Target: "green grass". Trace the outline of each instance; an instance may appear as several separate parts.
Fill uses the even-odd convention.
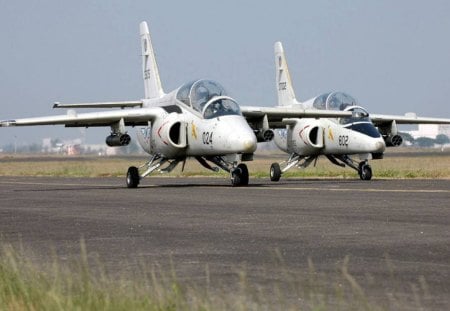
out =
[[[124,177],[129,166],[138,166],[146,162],[146,158],[133,156],[128,158],[122,157],[75,157],[55,156],[47,157],[34,156],[0,156],[0,176],[49,176],[72,177]],[[373,178],[450,178],[450,156],[446,154],[423,152],[411,154],[406,152],[396,156],[387,156],[382,160],[370,161],[373,171]],[[350,179],[359,178],[357,173],[351,168],[342,168],[334,165],[322,156],[315,167],[312,165],[306,169],[292,168],[283,175],[284,179],[291,177],[298,178],[337,178]],[[274,162],[282,162],[288,157],[283,154],[256,155],[254,161],[247,162],[251,178],[268,178],[270,165]],[[193,159],[189,159],[186,163],[185,170],[181,170],[182,164],[164,176],[206,176],[227,177],[229,173],[222,171],[216,173],[205,169]],[[154,173],[160,177],[159,173]]]
[[[426,299],[426,283],[422,282],[414,286],[406,297],[402,292],[385,291],[385,297],[372,298],[349,272],[349,257],[345,258],[339,267],[335,276],[328,276],[316,270],[312,262],[306,263],[305,273],[295,273],[286,268],[280,255],[276,252],[276,266],[280,268],[271,277],[277,280],[272,288],[264,288],[254,283],[244,268],[236,268],[236,283],[225,285],[216,284],[210,277],[209,268],[205,268],[204,282],[197,284],[179,281],[173,267],[166,274],[159,265],[142,263],[137,271],[121,271],[119,267],[113,273],[107,272],[98,259],[94,259],[88,254],[85,244],[81,242],[80,257],[62,262],[54,255],[49,257],[53,259],[39,265],[28,258],[36,258],[22,249],[18,251],[9,245],[2,243],[0,253],[0,310],[233,310],[381,310],[404,309],[423,309],[423,303]]]

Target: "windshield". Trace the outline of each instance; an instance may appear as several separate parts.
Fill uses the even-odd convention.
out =
[[[317,97],[313,103],[313,107],[320,110],[337,110],[343,111],[348,107],[357,105],[356,100],[351,96],[345,93],[339,92],[335,92],[331,93],[326,93]]]
[[[350,117],[340,118],[339,122],[346,128],[356,131],[374,138],[377,138],[381,136],[379,132],[375,127],[371,121],[369,115],[367,111],[361,107],[357,106],[352,107],[347,107],[346,111],[352,111],[352,116]]]
[[[343,125],[352,123],[357,122],[371,122],[369,115],[367,111],[361,107],[357,106],[353,107],[350,107],[344,110],[352,112],[352,116],[348,117],[340,118],[340,124],[344,124]]]
[[[214,97],[211,101],[207,103],[204,109],[203,116],[205,119],[209,119],[218,117],[226,115],[240,115],[240,109],[238,105],[235,101],[230,98],[226,96],[222,96],[218,97]]]
[[[227,93],[223,87],[218,83],[214,81],[210,80],[198,80],[187,83],[180,88],[177,93],[177,99],[186,105],[191,107],[198,112],[202,113],[205,105],[213,98],[219,96],[226,96]]]

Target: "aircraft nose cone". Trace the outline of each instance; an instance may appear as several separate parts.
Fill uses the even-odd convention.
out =
[[[256,151],[257,145],[256,136],[255,138],[253,133],[252,132],[252,136],[254,136],[243,141],[243,146],[245,150],[244,152],[247,153],[254,153],[252,152]]]
[[[376,151],[377,152],[381,153],[385,151],[386,147],[385,143],[383,142],[385,141],[379,141],[375,143],[375,147]]]
[[[215,131],[215,137],[221,137],[221,140],[216,142],[215,150],[220,153],[228,154],[237,153],[253,153],[257,147],[257,142],[256,137],[253,131],[249,126],[246,120],[242,116],[232,115],[230,116],[221,117],[219,122],[217,124]]]
[[[257,143],[256,138],[253,132],[248,133],[247,131],[240,131],[242,132],[238,132],[230,133],[230,134],[228,138],[230,143],[230,146],[234,146],[236,151],[237,152],[248,153],[252,153],[256,150],[257,146]]]

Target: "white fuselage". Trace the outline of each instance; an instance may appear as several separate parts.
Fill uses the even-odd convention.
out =
[[[252,153],[256,150],[256,138],[254,133],[242,115],[226,115],[209,119],[205,119],[197,112],[179,102],[175,97],[174,92],[156,101],[149,101],[145,104],[149,107],[159,106],[161,111],[160,116],[147,126],[140,126],[137,130],[137,137],[140,144],[145,151],[150,154],[157,154],[166,158],[179,158],[193,156],[209,156],[233,154]]]
[[[276,130],[274,140],[277,146],[282,150],[288,153],[295,153],[304,156],[311,156],[325,154],[338,155],[349,154],[383,153],[385,149],[385,143],[382,137],[373,137],[351,129],[347,128],[340,124],[334,119],[295,119],[296,121],[286,127],[286,129]]]

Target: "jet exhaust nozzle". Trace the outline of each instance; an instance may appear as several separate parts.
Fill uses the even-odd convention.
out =
[[[403,142],[403,138],[399,135],[391,135],[384,138],[387,147],[395,147],[400,146]]]
[[[131,137],[127,134],[113,134],[111,135],[106,137],[106,144],[111,147],[127,146],[130,142],[131,141]]]
[[[257,138],[257,142],[267,142],[271,141],[274,137],[274,134],[273,130],[269,129],[267,130],[262,130],[258,131],[256,136]]]

